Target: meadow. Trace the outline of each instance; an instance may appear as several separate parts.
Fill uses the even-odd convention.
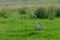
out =
[[[44,17],[42,19],[38,18],[39,23],[44,27],[44,30],[37,30],[36,23],[35,25],[35,20],[32,16],[31,14],[35,12],[37,12],[39,15],[39,12],[43,13],[48,11],[44,11],[42,10],[46,10],[42,8],[41,10],[43,11],[39,11],[40,9],[36,11],[34,11],[38,8],[25,8],[13,10],[14,9],[11,10],[3,8],[2,11],[0,9],[0,40],[60,40],[60,16],[54,17],[55,13],[54,15],[52,14],[56,12],[52,10],[53,11],[51,16],[50,14],[48,18],[44,18]],[[60,8],[56,9],[58,14],[59,12],[60,14],[60,10],[57,10]],[[49,10],[49,13],[51,13],[51,10]],[[42,15],[44,16],[44,14]],[[40,17],[42,17],[41,15]],[[52,21],[51,19],[52,17]]]

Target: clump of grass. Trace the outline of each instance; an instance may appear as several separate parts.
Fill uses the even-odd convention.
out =
[[[49,7],[48,10],[48,19],[53,20],[55,17],[55,8],[53,7]]]
[[[19,14],[26,14],[26,8],[22,8],[20,9],[19,10]]]
[[[56,17],[60,17],[60,8],[57,8],[56,11]]]
[[[7,18],[8,18],[9,13],[8,12],[6,9],[2,9],[0,12],[0,17]]]
[[[37,8],[37,9],[34,13],[37,17],[38,18],[43,19],[47,18],[47,16],[46,12],[47,12],[46,8],[40,7],[42,8]]]

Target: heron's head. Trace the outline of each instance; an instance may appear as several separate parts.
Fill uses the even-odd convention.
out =
[[[36,18],[38,17],[34,14],[31,15],[35,18]]]

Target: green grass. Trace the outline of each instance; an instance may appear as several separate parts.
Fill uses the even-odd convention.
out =
[[[35,30],[37,29],[36,26],[36,25],[34,20],[36,19],[32,19],[28,18],[30,17],[30,14],[24,14],[26,15],[20,14],[17,13],[19,12],[11,12],[11,16],[10,14],[9,18],[0,18],[0,40],[60,40],[60,18],[55,18],[55,20],[43,19],[38,19],[39,23],[43,26],[45,30]]]

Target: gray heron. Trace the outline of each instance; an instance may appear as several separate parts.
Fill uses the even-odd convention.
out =
[[[38,22],[37,18],[38,17],[34,14],[31,15],[35,18],[35,23],[38,30],[44,30],[43,26]]]

